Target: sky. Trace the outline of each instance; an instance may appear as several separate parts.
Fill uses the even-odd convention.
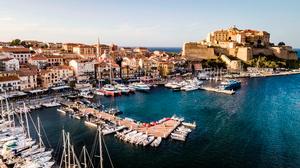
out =
[[[271,41],[275,43],[283,41],[288,45],[298,48],[300,48],[300,5],[300,0],[232,0],[111,0],[5,0],[1,0],[0,5],[0,41],[11,41],[12,39],[19,38],[23,40],[37,40],[47,42],[78,42],[90,44],[96,43],[99,36],[100,42],[108,44],[114,43],[123,46],[169,47],[181,47],[184,42],[204,40],[208,33],[218,29],[226,29],[234,25],[241,29],[255,29],[268,31],[271,35]]]

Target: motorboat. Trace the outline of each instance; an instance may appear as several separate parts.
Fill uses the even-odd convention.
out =
[[[116,96],[121,95],[121,91],[117,90],[114,86],[110,84],[107,84],[103,86],[101,90],[102,92],[102,94],[103,92],[105,96]]]
[[[115,85],[115,88],[121,91],[122,94],[127,94],[135,92],[134,91],[134,90],[122,84],[117,84],[119,85]]]
[[[191,91],[198,90],[200,87],[194,84],[189,84],[181,88],[181,90],[186,91]]]
[[[135,89],[135,90],[139,91],[143,91],[148,92],[150,89],[150,87],[144,83],[142,82],[138,83],[133,83],[132,85]]]
[[[157,138],[149,145],[153,147],[158,147],[160,144],[162,140],[162,138],[160,137]]]

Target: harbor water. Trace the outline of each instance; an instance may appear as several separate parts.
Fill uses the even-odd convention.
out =
[[[150,93],[137,93],[133,95],[112,98],[104,97],[97,97],[96,101],[99,101],[109,107],[117,107],[125,113],[120,116],[129,117],[143,122],[157,121],[164,117],[170,117],[174,114],[184,118],[188,121],[196,121],[197,127],[188,137],[186,142],[179,142],[169,139],[162,141],[161,147],[155,148],[135,146],[118,140],[113,135],[105,136],[104,138],[115,167],[129,168],[152,167],[202,167],[209,168],[230,167],[237,168],[244,167],[248,168],[257,167],[262,168],[283,167],[300,168],[300,75],[274,77],[246,79],[242,81],[242,88],[233,95],[227,95],[218,93],[202,91],[184,92],[173,92],[163,87],[153,88]],[[60,113],[54,108],[42,109],[32,112],[32,118],[40,117],[51,145],[55,150],[61,136],[61,130],[64,129],[69,132],[77,150],[86,144],[89,150],[94,140],[96,130],[86,125],[81,121]],[[109,161],[105,153],[104,159],[105,166],[109,167]]]

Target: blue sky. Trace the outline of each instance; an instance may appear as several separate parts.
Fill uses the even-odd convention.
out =
[[[60,42],[72,42],[95,43],[99,35],[100,41],[108,44],[113,43],[123,46],[173,47],[181,47],[184,42],[189,41],[197,41],[205,38],[208,33],[216,29],[227,28],[234,25],[242,29],[248,28],[252,29],[265,30],[271,33],[271,40],[276,43],[283,40],[287,44],[296,47],[300,47],[300,22],[298,21],[300,17],[300,2],[296,0],[245,0],[241,1],[235,0],[146,0],[115,0],[111,1],[93,0],[27,0],[4,0],[0,2],[0,41],[7,41],[16,38]]]

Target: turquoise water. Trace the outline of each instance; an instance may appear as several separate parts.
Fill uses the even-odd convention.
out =
[[[123,143],[112,136],[106,136],[105,140],[109,149],[115,167],[123,167],[127,168],[142,167],[207,167],[211,168],[226,167],[238,168],[243,167],[249,168],[254,167],[268,168],[277,167],[289,167],[296,168],[300,167],[300,84],[300,75],[255,79],[247,79],[243,81],[241,89],[233,96],[226,95],[202,91],[188,92],[173,92],[167,89],[160,87],[153,89],[150,94],[144,93],[137,93],[131,96],[124,96],[113,98],[102,98],[97,99],[106,105],[113,106],[117,105],[125,113],[122,115],[143,121],[152,121],[161,119],[163,117],[169,117],[175,114],[183,117],[188,121],[196,121],[198,126],[189,136],[185,143],[173,141],[169,139],[163,141],[162,145],[158,149],[138,147]],[[90,148],[94,139],[95,129],[85,126],[82,121],[72,119],[59,113],[54,108],[41,110],[32,113],[33,117],[39,114],[53,148],[56,148],[62,127],[71,133],[72,140],[76,145],[77,149],[81,148],[84,143]],[[109,167],[107,158],[105,155],[105,165]]]

